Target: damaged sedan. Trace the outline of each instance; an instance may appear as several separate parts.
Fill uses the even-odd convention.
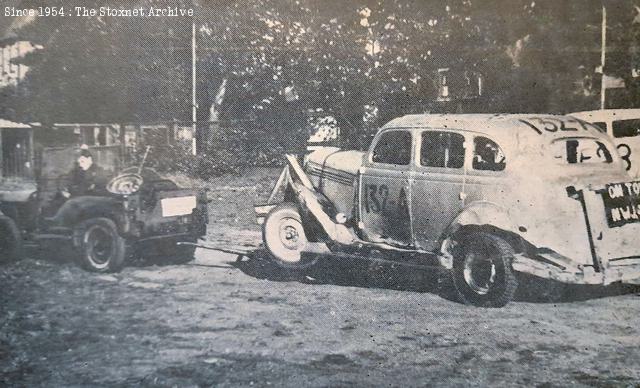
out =
[[[379,130],[367,152],[324,148],[307,155],[301,163],[291,154],[268,203],[255,207],[259,222],[263,223],[263,242],[278,264],[291,268],[307,268],[327,254],[371,258],[381,256],[382,260],[437,269],[448,275],[457,296],[463,303],[489,307],[503,306],[512,300],[518,287],[519,274],[571,284],[608,285],[615,282],[634,283],[640,278],[640,246],[636,241],[640,227],[640,182],[632,182],[611,140],[593,125],[570,116],[538,115],[437,115],[421,114],[394,119]],[[284,193],[282,202],[275,200],[280,190]]]

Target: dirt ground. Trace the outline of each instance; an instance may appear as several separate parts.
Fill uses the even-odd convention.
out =
[[[247,258],[198,248],[196,260],[187,264],[158,266],[152,263],[133,263],[118,274],[100,275],[88,273],[50,251],[30,254],[25,260],[0,267],[0,386],[459,386],[635,386],[640,383],[640,294],[637,289],[620,286],[604,290],[571,289],[559,303],[541,303],[525,296],[501,309],[483,309],[465,306],[437,295],[432,274],[387,267],[383,277],[369,277],[366,263],[329,260],[308,273],[298,274],[273,268],[259,251],[260,229],[254,222],[252,203],[264,201],[279,171],[255,168],[240,176],[229,176],[206,182],[214,199],[206,244],[258,251]]]

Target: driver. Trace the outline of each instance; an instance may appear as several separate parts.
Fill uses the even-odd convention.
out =
[[[108,182],[108,177],[104,169],[97,165],[94,161],[93,156],[86,146],[81,147],[77,162],[70,174],[71,176],[69,187],[67,191],[63,193],[67,198],[71,196],[104,195],[106,192],[106,186]]]

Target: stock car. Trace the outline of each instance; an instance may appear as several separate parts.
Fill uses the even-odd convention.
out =
[[[205,235],[208,218],[206,190],[179,187],[174,181],[162,177],[152,169],[138,167],[120,168],[120,146],[104,146],[91,148],[97,163],[115,177],[97,194],[77,196],[67,199],[61,193],[65,191],[69,181],[68,172],[75,158],[74,148],[66,147],[44,149],[37,167],[36,190],[0,191],[0,259],[15,260],[24,252],[23,245],[54,249],[59,253],[64,246],[70,248],[82,267],[92,272],[117,272],[126,264],[128,259],[139,255],[154,260],[178,262],[192,260],[197,240]]]
[[[268,202],[255,207],[259,223],[263,224],[263,241],[277,264],[291,268],[308,268],[327,255],[370,258],[381,252],[383,259],[404,264],[416,256],[418,263],[448,275],[454,295],[463,303],[488,307],[500,307],[512,300],[522,278],[542,279],[546,282],[574,284],[608,285],[615,282],[637,283],[640,276],[640,244],[636,241],[640,230],[640,182],[632,181],[611,139],[592,124],[570,116],[550,115],[477,114],[441,115],[421,114],[404,116],[393,120],[380,129],[367,152],[326,148],[315,151],[301,159],[287,154],[287,164]],[[275,200],[283,190],[283,201]]]

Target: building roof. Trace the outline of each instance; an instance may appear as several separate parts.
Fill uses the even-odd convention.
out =
[[[604,110],[599,110],[576,112],[568,114],[574,116],[578,118],[592,122],[619,120],[636,119],[640,119],[640,109],[602,109]]]
[[[32,128],[29,124],[13,122],[5,119],[0,118],[0,128],[10,128],[23,129],[27,129]]]

